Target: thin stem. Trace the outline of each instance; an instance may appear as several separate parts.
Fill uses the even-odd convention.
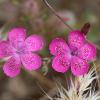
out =
[[[56,12],[53,8],[54,7],[50,6],[48,2],[46,1],[48,0],[43,0],[43,1],[50,10],[62,21],[67,27],[68,28],[72,31],[73,30],[70,25],[67,24]]]

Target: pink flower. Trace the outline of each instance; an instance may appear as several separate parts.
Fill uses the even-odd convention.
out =
[[[44,47],[44,40],[41,36],[37,35],[32,35],[27,38],[26,37],[26,29],[22,28],[13,28],[8,34],[8,41],[4,41],[0,42],[0,58],[9,57],[8,61],[4,64],[3,69],[4,73],[8,76],[10,77],[14,77],[20,73],[20,69],[21,63],[23,64],[26,70],[34,70],[38,69],[41,65],[42,64],[42,60],[40,56],[35,53],[36,52],[40,50]]]
[[[52,66],[55,71],[63,73],[65,73],[70,67],[72,72],[75,76],[78,76],[83,75],[87,73],[89,68],[89,64],[88,63],[93,60],[96,55],[96,50],[95,46],[91,43],[90,44],[87,40],[86,42],[86,38],[84,34],[85,33],[80,32],[82,31],[76,30],[71,32],[70,31],[68,38],[68,45],[65,40],[61,38],[57,38],[53,39],[49,46],[50,52],[50,53],[55,56],[54,57],[52,62]]]

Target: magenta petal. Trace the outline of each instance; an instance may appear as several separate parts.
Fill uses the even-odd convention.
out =
[[[61,38],[56,38],[54,39],[53,39],[49,46],[50,53],[53,55],[57,55],[61,54],[61,55],[69,52],[70,51],[68,46],[65,40]]]
[[[11,44],[14,46],[16,46],[19,42],[23,42],[25,40],[26,36],[26,29],[22,28],[13,28],[8,34],[9,39]]]
[[[72,73],[76,76],[84,75],[85,74],[88,72],[89,66],[87,62],[77,57],[73,57],[71,61],[71,69]]]
[[[79,48],[78,55],[79,57],[85,60],[89,60],[89,61],[94,59],[94,58],[96,55],[96,48],[93,44],[89,43],[86,43],[80,50]]]
[[[26,45],[30,51],[38,51],[42,49],[43,49],[45,43],[44,42],[43,36],[42,38],[40,35],[32,35],[28,37],[25,41]]]
[[[20,73],[20,62],[17,60],[13,58],[10,58],[4,65],[3,70],[6,75],[12,78],[16,76]]]
[[[68,41],[70,48],[74,49],[78,49],[84,45],[85,41],[85,37],[83,33],[80,31],[77,30],[70,32],[68,37]]]
[[[4,41],[0,42],[0,58],[11,56],[12,53],[12,49],[9,44],[8,41]]]
[[[64,73],[69,69],[70,65],[70,59],[71,58],[67,57],[67,55],[65,56],[58,56],[54,57],[54,58],[52,62],[52,67],[55,71],[59,72]]]
[[[26,69],[31,71],[32,70],[36,70],[40,68],[42,64],[42,60],[40,56],[36,54],[28,53],[30,54],[27,54],[21,55],[21,60],[23,65]]]

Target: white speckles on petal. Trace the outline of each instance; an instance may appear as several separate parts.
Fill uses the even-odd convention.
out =
[[[0,58],[11,56],[13,52],[11,46],[10,46],[8,41],[4,41],[0,42]]]
[[[66,55],[64,56],[57,56],[53,58],[52,67],[55,71],[59,72],[64,73],[69,69],[70,65],[70,58]]]
[[[8,76],[12,78],[16,76],[20,73],[20,64],[19,60],[14,58],[11,58],[4,64],[3,69],[4,73]]]
[[[56,38],[54,39],[53,39],[49,46],[50,53],[53,55],[60,55],[61,53],[61,55],[66,53],[70,53],[68,52],[70,51],[68,46],[65,40],[61,38]]]
[[[96,55],[96,48],[93,44],[89,43],[86,43],[83,47],[78,50],[79,55],[78,56],[83,59],[85,60],[89,60],[89,61],[93,60]]]
[[[43,37],[42,37],[39,35],[31,35],[33,36],[29,36],[25,41],[26,46],[27,46],[30,51],[38,51],[42,49],[43,49],[44,45],[45,45],[45,41],[44,41]]]
[[[10,32],[9,30],[8,37],[10,42],[15,48],[17,44],[18,46],[17,42],[18,44],[20,41],[20,43],[24,41],[26,37],[26,29],[22,28],[13,28]]]
[[[40,68],[42,64],[42,60],[40,56],[39,55],[30,53],[31,54],[26,54],[21,56],[21,60],[23,65],[26,69],[31,71],[32,70],[36,70]]]
[[[87,73],[89,69],[89,67],[88,63],[84,60],[77,57],[73,57],[71,61],[71,70],[74,75],[77,76],[83,75]]]
[[[78,49],[83,46],[85,42],[85,38],[83,33],[77,30],[70,32],[68,38],[68,42],[71,49],[73,49],[77,48]]]

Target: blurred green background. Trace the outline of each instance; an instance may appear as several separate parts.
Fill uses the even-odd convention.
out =
[[[60,36],[66,39],[67,41],[67,37],[69,30],[56,16],[52,13],[51,12],[43,2],[42,0],[0,0],[0,39],[6,39],[7,37],[7,33],[11,28],[19,26],[24,27],[28,30],[27,35],[36,34],[38,34],[43,35],[46,41],[46,47],[40,53],[40,54],[43,58],[48,57],[46,58],[51,57],[49,53],[48,46],[48,45],[53,38],[56,37]],[[0,61],[0,100],[49,100],[45,97],[45,93],[40,89],[39,85],[48,93],[52,90],[53,92],[51,93],[55,92],[55,78],[61,81],[61,83],[66,84],[65,82],[66,82],[65,76],[56,72],[51,69],[51,64],[48,64],[44,66],[42,66],[40,70],[36,72],[26,72],[26,71],[22,69],[21,74],[16,77],[12,79],[11,79],[4,75],[2,68],[4,62]],[[100,0],[47,0],[50,5],[55,9],[57,14],[67,23],[74,29],[81,29],[81,28],[84,24],[88,22],[91,24],[91,28],[88,34],[87,38],[93,42],[98,46],[100,45]],[[97,59],[99,59],[99,49],[98,52]]]

